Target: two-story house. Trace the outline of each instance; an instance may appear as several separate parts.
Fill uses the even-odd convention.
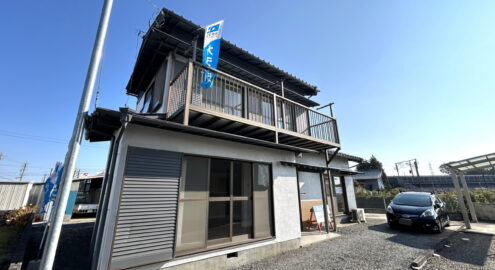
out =
[[[323,233],[335,230],[335,215],[338,210],[334,202],[333,183],[329,165],[340,149],[340,144],[336,119],[312,108],[319,105],[309,98],[320,92],[316,87],[282,70],[227,41],[222,39],[217,70],[201,65],[204,29],[169,10],[163,9],[144,36],[134,69],[127,86],[127,94],[138,97],[136,110],[123,108],[119,111],[97,108],[86,120],[86,138],[91,141],[112,141],[93,238],[92,267],[100,269],[119,269],[124,268],[157,269],[166,267],[227,268],[299,247],[302,231],[300,182],[315,184],[319,192],[317,203],[330,206],[324,212]],[[202,73],[206,70],[214,71],[216,75],[212,88],[202,88]],[[352,174],[351,171],[334,168],[331,171]]]

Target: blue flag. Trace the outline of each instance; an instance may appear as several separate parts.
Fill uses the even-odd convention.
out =
[[[221,41],[221,37],[223,28],[223,20],[207,26],[205,32],[203,52],[203,64],[213,68],[217,68],[219,54]],[[211,88],[213,84],[215,77],[215,72],[205,69],[204,69],[203,73],[202,88]]]
[[[54,202],[56,198],[59,185],[62,177],[63,167],[62,163],[61,162],[57,162],[53,171],[50,176],[46,179],[43,190],[44,190],[44,199],[40,213],[46,213],[48,209],[47,208],[50,201]]]

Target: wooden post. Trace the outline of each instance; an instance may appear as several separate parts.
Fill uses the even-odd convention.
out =
[[[451,176],[456,192],[459,205],[460,208],[462,213],[465,225],[467,229],[471,229],[471,227],[469,217],[467,213],[466,206],[465,207],[463,196],[460,189],[456,174],[452,172],[451,175]]]
[[[194,68],[192,60],[190,60],[188,64],[187,86],[184,111],[184,119],[183,123],[184,125],[188,125],[189,123],[189,107],[191,100],[192,84],[193,70]]]
[[[466,182],[465,177],[463,173],[460,173],[459,175],[460,177],[464,192],[464,195],[466,198],[473,222],[478,222],[475,209],[472,201],[468,187]]]

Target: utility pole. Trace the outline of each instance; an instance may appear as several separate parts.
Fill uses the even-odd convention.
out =
[[[419,174],[418,163],[416,159],[414,159],[414,163],[416,171],[417,177],[421,176]]]
[[[22,182],[25,171],[27,164],[28,163],[24,163],[24,164],[21,170],[20,175],[20,182]]]
[[[68,150],[64,162],[60,185],[58,190],[53,213],[53,220],[50,226],[39,269],[44,270],[51,270],[53,266],[55,256],[61,231],[64,216],[72,182],[72,178],[84,131],[85,118],[88,113],[99,65],[100,63],[104,44],[113,3],[113,0],[105,0],[103,4],[102,11],[90,60],[81,98],[77,114],[73,129],[72,136],[68,146]]]

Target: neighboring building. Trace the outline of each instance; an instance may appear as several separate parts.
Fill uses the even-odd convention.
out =
[[[205,67],[199,64],[202,54],[204,30],[199,26],[168,10],[163,9],[144,37],[132,75],[127,86],[127,94],[138,97],[136,111],[124,108],[118,111],[99,108],[86,119],[86,138],[91,141],[111,141],[111,148],[93,237],[92,254],[92,268],[115,269],[126,268],[153,269],[175,266],[183,266],[200,269],[213,265],[219,268],[227,268],[299,247],[302,234],[301,197],[298,182],[320,188],[316,204],[330,205],[332,220],[338,211],[335,201],[333,175],[340,177],[342,193],[345,186],[350,191],[352,186],[347,175],[356,172],[349,170],[348,161],[351,156],[328,151],[340,149],[336,119],[313,109],[318,104],[308,98],[320,92],[317,88],[280,69],[225,40],[221,40],[220,59],[213,87],[205,89],[200,84]],[[346,211],[353,207],[347,195],[347,204]],[[329,226],[324,226],[323,231],[330,231]],[[325,225],[330,219],[325,214]],[[197,49],[193,44],[197,38]]]
[[[364,185],[365,188],[369,190],[379,190],[384,189],[383,176],[384,174],[382,169],[372,169],[368,170],[361,170],[362,174],[354,175],[353,178],[356,181]]]
[[[97,212],[101,191],[102,184],[103,180],[103,176],[89,176],[84,178],[74,179],[73,181],[74,189],[77,190],[77,195],[74,203],[73,210],[73,214],[94,214]]]

